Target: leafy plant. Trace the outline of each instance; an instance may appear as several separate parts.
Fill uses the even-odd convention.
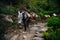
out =
[[[50,28],[52,25],[53,29],[55,29],[60,28],[60,18],[56,17],[52,17],[48,19],[47,22],[47,24]]]
[[[16,12],[14,8],[15,7],[2,7],[0,8],[1,10],[0,9],[1,13],[8,14],[12,14],[12,15]]]

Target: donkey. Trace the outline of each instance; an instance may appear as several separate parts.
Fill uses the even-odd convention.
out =
[[[24,31],[26,31],[28,27],[29,23],[29,19],[28,14],[26,11],[18,11],[18,24],[19,28],[22,22],[24,26]]]

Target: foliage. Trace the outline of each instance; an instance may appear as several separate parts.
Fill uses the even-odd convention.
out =
[[[30,10],[38,12],[40,11],[44,11],[42,10],[45,9],[48,5],[47,4],[47,0],[31,0],[30,4],[29,2],[30,6],[29,4]]]
[[[53,31],[52,28],[47,28],[49,29],[48,32],[44,32],[44,36],[45,40],[60,40],[59,36],[60,38],[60,36],[59,32],[60,34],[60,30],[57,30]]]
[[[54,12],[55,13],[60,12],[60,9],[59,0],[1,0],[0,2],[2,3],[0,5],[5,5],[3,6],[8,5],[10,5],[8,6],[12,5],[12,7],[18,7],[16,8],[23,10],[21,9],[25,10],[23,9],[29,9],[27,10],[33,11],[38,13],[42,12],[42,14],[46,14],[45,13],[49,14]],[[14,8],[10,9],[13,10],[13,9]],[[8,9],[7,8],[7,10],[8,10]],[[6,11],[5,10],[5,12],[6,12]]]
[[[56,17],[53,17],[49,18],[47,22],[48,22],[47,25],[51,27],[51,25],[54,29],[59,28],[60,28],[60,18]]]
[[[47,22],[49,22],[47,24],[48,28],[48,32],[43,34],[45,35],[44,36],[45,40],[60,40],[59,36],[60,38],[60,33],[59,35],[60,31],[60,18],[56,17],[52,17],[50,18],[49,18]],[[45,34],[49,33],[48,34],[48,35]]]
[[[47,32],[43,32],[44,36],[44,39],[47,40],[49,39],[50,34]]]
[[[60,33],[59,35],[60,31],[60,18],[56,17],[52,17],[47,20],[48,32],[45,32],[44,35],[45,40],[60,40],[59,36],[60,38]],[[48,34],[47,35],[47,33],[48,33]]]
[[[0,12],[6,14],[12,14],[12,16],[15,12],[15,11],[14,7],[1,7],[0,10],[1,8]]]

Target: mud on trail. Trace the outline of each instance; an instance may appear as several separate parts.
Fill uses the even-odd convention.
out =
[[[8,34],[5,34],[6,39],[9,40],[44,40],[43,36],[44,36],[42,32],[43,31],[47,31],[49,29],[46,27],[46,23],[39,23],[35,24],[29,25],[29,29],[31,30],[25,32],[21,29],[17,29],[13,30],[14,29],[7,30],[9,31]]]

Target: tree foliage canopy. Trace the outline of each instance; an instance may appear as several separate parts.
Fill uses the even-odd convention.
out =
[[[7,12],[8,13],[10,11],[12,14],[14,10],[16,10],[16,9],[19,10],[20,9],[21,10],[27,9],[31,11],[37,12],[36,13],[40,13],[41,11],[42,13],[46,13],[47,14],[47,13],[50,14],[50,13],[54,13],[55,12],[55,13],[59,13],[60,12],[60,5],[59,4],[60,4],[60,2],[59,2],[60,0],[0,0],[0,8],[2,12],[4,12],[4,13]],[[8,11],[8,8],[5,10],[5,7],[4,6],[11,6],[11,7],[14,7],[11,10],[13,10],[13,11],[11,11],[10,10]],[[4,10],[2,10],[3,9],[2,7],[4,7]],[[1,8],[2,8],[2,9]],[[13,9],[14,8],[14,9]],[[7,11],[8,11],[8,12]]]

